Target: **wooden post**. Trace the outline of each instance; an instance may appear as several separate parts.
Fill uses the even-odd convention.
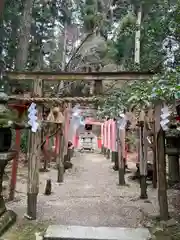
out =
[[[155,143],[156,158],[156,164],[157,174],[159,170],[158,169],[158,148],[157,139],[157,135],[160,129],[160,122],[161,108],[161,104],[159,104],[155,106],[154,117],[154,121],[155,119],[154,124],[155,135],[154,139],[155,137],[154,145]],[[157,183],[158,181],[158,173],[157,175]]]
[[[94,81],[94,95],[101,95],[103,92],[103,84],[102,80],[97,80],[99,81]],[[100,140],[102,141],[101,152],[102,154],[106,155],[106,149],[104,147],[104,139]],[[103,133],[103,139],[104,137],[104,123],[103,126],[103,131],[102,129]],[[109,159],[110,157],[110,151],[109,153]],[[107,153],[107,157],[108,159],[108,155]]]
[[[125,185],[125,171],[124,156],[123,152],[125,151],[125,130],[120,130],[118,127],[118,163],[119,167],[118,171],[119,175],[119,185]]]
[[[136,143],[137,155],[137,163],[141,164],[140,163],[140,134],[139,136],[140,133],[139,128],[136,128],[137,139]]]
[[[59,152],[59,133],[57,133],[55,137],[55,150],[54,148],[55,152],[56,156]]]
[[[71,158],[71,149],[68,148],[69,137],[70,123],[70,119],[71,109],[72,107],[70,102],[68,105],[67,121],[66,136],[66,144],[67,154],[67,158],[70,162]]]
[[[27,128],[27,149],[26,158],[24,162],[26,164],[28,164],[28,160],[30,156],[31,146],[31,135],[29,130]]]
[[[105,128],[104,133],[105,140],[104,151],[104,155],[106,158],[107,154],[108,146],[107,147],[108,143],[108,130],[107,132],[108,128],[107,120],[106,118],[105,125],[104,125],[105,127],[104,130]]]
[[[110,151],[111,145],[111,120],[109,119],[108,123],[107,127],[108,125],[107,130],[107,137],[108,141],[107,148],[107,153],[106,158],[109,159],[110,159],[110,157],[111,149]]]
[[[103,85],[102,80],[97,80],[95,81],[94,82],[94,93],[95,95],[99,95],[102,94],[103,90]]]
[[[144,139],[147,139],[147,132],[145,126],[145,121],[144,123],[145,116],[144,111],[141,111],[139,119],[139,137],[140,135],[139,142],[139,146],[140,152],[139,150],[140,156],[140,163],[139,167],[140,171],[140,187],[141,191],[140,196],[141,199],[147,199],[147,185],[146,181],[147,177],[147,140]],[[146,154],[145,151],[145,143],[146,145]],[[146,140],[146,144],[145,142]]]
[[[46,143],[44,145],[42,150],[44,151],[44,161],[43,166],[41,170],[41,171],[46,172],[50,171],[48,169],[49,166],[50,168],[51,157],[49,157],[47,153],[48,151],[48,144],[49,140],[46,136],[45,130],[42,127],[41,132],[41,145],[43,142],[45,137],[46,139]],[[42,109],[42,119],[45,120],[46,120],[45,108],[43,104]],[[44,81],[42,81],[42,97],[46,96],[45,95],[44,93],[45,85]]]
[[[103,134],[104,136],[103,130],[104,126],[103,128],[103,124],[101,124],[101,132],[100,136],[101,142],[101,149],[100,153],[103,154],[104,150],[104,138]]]
[[[119,148],[118,143],[119,145],[119,133],[117,125],[117,120],[115,120],[115,136],[116,134],[115,139],[115,150],[117,150],[113,153],[112,160],[114,163],[113,169],[116,171],[120,170],[119,169],[119,162],[118,151],[120,151]]]
[[[160,210],[160,218],[163,220],[168,220],[169,216],[168,208],[167,193],[167,187],[166,172],[166,168],[165,149],[165,134],[163,130],[160,125],[161,103],[160,105],[155,106],[155,126],[156,146],[157,166],[157,170],[158,176],[157,174],[158,190],[158,198]]]
[[[14,159],[13,160],[12,167],[12,171],[10,185],[9,199],[10,201],[14,200],[15,191],[16,187],[17,176],[18,162],[19,157],[20,145],[20,135],[21,133],[19,129],[17,129],[16,132],[15,146],[17,151],[18,151],[18,153]]]
[[[41,131],[37,131],[36,133],[30,132],[30,149],[28,165],[28,177],[27,196],[27,215],[29,219],[34,220],[36,219],[37,207],[37,198],[39,190],[39,175],[40,157],[40,153],[41,147],[40,149],[41,139]],[[41,79],[37,79],[34,83],[34,87],[33,91],[36,96],[41,97],[42,95],[42,81]],[[41,110],[42,109],[37,107],[38,111],[38,115],[42,118]]]
[[[63,125],[64,137],[64,155],[65,157],[68,153],[68,138],[69,122],[69,117],[71,106],[71,104],[69,103],[67,108],[65,108],[64,112],[64,116],[65,120]]]
[[[58,170],[59,159],[59,155],[61,154],[61,146],[60,148],[61,144],[60,146],[61,142],[61,139],[60,132],[59,130],[56,134],[55,139],[55,150],[56,162],[56,166]],[[57,124],[57,130],[59,127],[59,125],[62,126],[59,124]]]
[[[47,167],[48,169],[48,165],[50,165],[50,157],[49,157],[46,155],[48,154],[44,154],[44,162],[43,171],[46,172],[48,171]],[[45,151],[44,152],[46,153],[48,150],[49,139],[50,138],[46,137],[46,142],[43,147]],[[44,134],[44,131],[43,132]]]
[[[157,135],[157,145],[158,153],[157,151],[158,163],[158,195],[160,211],[160,218],[165,221],[168,220],[169,216],[168,207],[167,193],[167,189],[166,170],[166,164],[165,145],[165,134],[162,128],[161,127]]]
[[[60,139],[59,142],[59,153],[57,157],[57,168],[58,174],[57,181],[58,183],[62,183],[63,182],[64,172],[64,138],[62,129],[63,125],[61,123],[61,128],[58,134],[59,134]]]
[[[157,186],[157,161],[156,148],[157,144],[156,141],[155,126],[155,121],[153,121],[153,134],[154,132],[153,137],[153,181],[152,179],[153,188],[155,188],[156,190]]]
[[[28,184],[27,203],[27,214],[30,219],[34,220],[36,219],[37,203],[37,197],[39,190],[39,150],[40,140],[36,135],[38,134],[39,136],[39,133],[31,133],[31,150],[29,159],[28,164]]]

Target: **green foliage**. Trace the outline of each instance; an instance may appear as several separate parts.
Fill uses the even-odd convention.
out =
[[[180,99],[179,98],[180,90],[179,78],[180,80],[180,72],[178,68],[175,72],[167,72],[163,75],[155,75],[152,79],[143,81],[135,81],[131,83],[126,83],[121,89],[117,89],[110,93],[108,97],[106,97],[104,102],[102,102],[101,107],[98,113],[99,117],[106,117],[104,116],[117,117],[125,109],[129,110],[131,108],[135,106],[137,108],[142,108],[147,107],[160,101],[162,102],[173,103],[176,98]]]
[[[0,106],[1,110],[0,108],[0,128],[6,127],[10,127],[11,123],[13,123],[14,120],[15,122],[18,118],[17,112],[15,111],[11,111],[8,109],[4,108]]]
[[[178,35],[180,20],[179,16],[180,10],[180,5],[179,1],[175,2],[171,0],[172,1],[157,0],[159,1],[151,1],[147,0],[135,2],[129,4],[125,1],[126,2],[124,8],[122,3],[117,0],[116,3],[116,7],[114,11],[115,19],[116,24],[118,25],[116,29],[116,38],[112,39],[114,51],[116,53],[113,57],[114,61],[115,61],[122,65],[125,69],[129,70],[133,70],[135,68],[134,63],[134,49],[135,41],[134,37],[136,29],[135,25],[136,21],[136,15],[137,7],[141,2],[142,6],[141,38],[141,42],[140,47],[141,47],[140,60],[140,69],[144,71],[147,70],[162,70],[162,63],[164,58],[164,54],[162,50],[162,43],[164,39],[168,36],[173,36],[180,43],[179,33]],[[180,61],[180,55],[178,50],[176,53],[176,60]],[[134,9],[130,11],[129,9]]]
[[[180,43],[179,31],[180,27],[180,1],[148,0],[125,1],[117,0],[112,1],[113,8],[107,4],[111,1],[79,0],[59,0],[45,1],[35,0],[32,11],[31,36],[29,47],[29,53],[26,68],[32,70],[36,68],[42,60],[41,69],[55,70],[59,69],[62,61],[64,24],[66,23],[70,28],[75,21],[80,29],[81,36],[85,33],[94,31],[98,26],[98,31],[96,37],[90,38],[86,41],[73,59],[78,64],[70,65],[76,70],[80,69],[79,65],[97,65],[103,67],[109,64],[117,64],[121,69],[128,70],[133,70],[140,67],[141,71],[150,70],[161,70],[163,73],[163,61],[165,57],[162,47],[163,40],[169,36],[173,36],[176,41]],[[134,104],[138,106],[145,106],[153,103],[158,100],[165,101],[173,101],[179,93],[180,88],[177,83],[179,80],[179,70],[177,69],[176,73],[166,73],[162,75],[158,75],[146,82],[135,82],[130,84],[126,84],[120,89],[111,91],[103,103],[99,103],[101,108],[99,115],[103,115],[117,116],[119,112],[129,108]],[[0,56],[5,59],[7,68],[14,69],[16,56],[16,52],[18,41],[18,33],[21,26],[20,18],[23,12],[23,6],[25,1],[19,0],[7,0],[4,12],[4,20],[0,26]],[[142,14],[140,46],[140,66],[134,65],[135,33],[137,29],[136,23],[137,17],[137,11],[140,5],[142,6]],[[75,47],[72,42],[72,48],[66,51],[66,58],[71,58],[69,53],[74,52]],[[175,53],[176,66],[180,61],[180,50]],[[62,29],[58,31],[62,36],[61,45],[59,40],[60,36],[54,36],[57,30],[57,26]],[[82,92],[85,86],[74,86],[70,89],[76,88],[78,92]],[[99,35],[103,36],[104,44],[98,42]],[[58,64],[52,65],[54,58],[56,57]],[[43,48],[44,43],[49,46],[48,50]],[[110,32],[113,36],[112,38],[108,37]],[[71,30],[67,33],[71,36]],[[79,69],[75,69],[78,65]]]
[[[83,6],[83,10],[82,14],[83,18],[85,31],[90,32],[94,31],[95,29],[100,23],[102,19],[102,7],[98,1],[98,3],[94,0],[86,0]]]
[[[180,44],[179,32],[180,20],[179,16],[180,6],[180,1],[175,2],[171,1],[167,2],[162,0],[154,1],[146,1],[130,3],[130,5],[126,2],[126,6],[123,10],[120,1],[116,0],[116,5],[115,14],[118,25],[115,36],[108,45],[109,49],[108,51],[109,55],[107,55],[126,70],[134,70],[138,67],[134,63],[134,57],[135,35],[136,28],[134,15],[131,15],[128,6],[132,6],[135,14],[140,2],[142,5],[142,20],[141,24],[140,55],[140,70],[144,71],[149,70],[159,71],[162,74],[155,75],[152,79],[144,81],[135,81],[132,83],[126,83],[121,89],[117,89],[109,92],[109,94],[101,105],[99,112],[99,117],[109,116],[116,117],[125,109],[129,109],[133,106],[140,107],[145,107],[155,103],[155,102],[160,101],[172,103],[175,99],[180,98],[180,87],[179,85],[180,71],[177,67],[176,72],[167,72],[163,65],[164,60],[166,57],[162,48],[163,40],[172,35],[176,42]],[[180,62],[180,55],[179,51],[175,51],[175,61],[176,67]],[[118,11],[120,18],[118,18]]]
[[[88,32],[94,30],[98,25],[100,34],[107,40],[109,32],[111,34],[115,24],[118,25],[116,30],[117,34],[111,41],[111,51],[114,54],[109,57],[109,61],[114,61],[119,64],[123,65],[124,69],[134,69],[134,36],[136,28],[136,17],[137,9],[141,4],[143,14],[141,28],[141,69],[145,70],[154,69],[163,60],[163,53],[161,50],[163,40],[169,35],[173,35],[179,42],[180,10],[180,5],[179,1],[174,2],[173,0],[168,1],[160,0],[154,0],[122,1],[118,0],[112,1],[114,6],[113,12],[109,6],[109,1],[96,0],[88,0],[84,1],[80,0],[73,1],[69,0],[59,0],[45,1],[35,0],[32,15],[33,17],[31,31],[31,39],[29,49],[29,55],[27,64],[27,68],[34,69],[37,65],[42,46],[44,42],[52,42],[55,38],[54,33],[57,22],[63,25],[66,21],[70,27],[74,15],[82,31]],[[7,0],[4,13],[4,20],[0,27],[0,53],[5,59],[7,67],[13,69],[16,56],[18,31],[20,27],[20,18],[23,11],[23,7],[24,1],[18,0]],[[48,53],[42,52],[42,55],[47,57],[50,61]],[[51,44],[49,51],[52,54],[54,46]],[[180,55],[177,51],[176,58],[180,60]],[[51,67],[51,64],[44,63],[46,67]]]
[[[17,41],[17,31],[19,27],[19,18],[21,14],[22,10],[22,2],[17,0],[8,0],[6,1],[5,2],[5,7],[3,17],[4,21],[0,23],[0,58],[5,60],[5,61],[7,68],[12,69],[13,67],[16,55]]]
[[[37,67],[40,53],[44,55],[48,53],[41,52],[43,43],[49,41],[54,40],[54,28],[56,24],[56,21],[63,22],[65,17],[67,19],[69,18],[68,14],[61,5],[63,1],[58,0],[54,0],[46,2],[35,0],[34,2],[32,14],[33,19],[31,25],[31,38],[29,48],[28,61],[26,65],[28,69],[34,70],[35,67]],[[9,69],[14,69],[17,49],[18,39],[18,32],[21,24],[20,19],[21,15],[23,12],[23,7],[24,1],[18,0],[7,0],[5,5],[4,16],[4,20],[0,27],[0,58],[5,59],[6,65]],[[61,15],[59,9],[60,7],[62,10]]]
[[[58,13],[56,7],[55,0],[51,1],[48,4],[48,8],[46,4],[39,4],[39,1],[36,0],[34,6],[32,14],[33,18],[33,20],[31,30],[31,41],[29,47],[29,51],[28,68],[33,70],[37,67],[40,54],[45,55],[43,54],[47,54],[47,51],[43,52],[44,50],[42,47],[44,43],[52,40],[54,36],[54,33],[55,21],[57,17]]]
[[[131,132],[127,134],[126,139],[126,143],[129,144],[129,145],[131,149],[131,150],[136,149],[137,145],[137,138],[136,133],[132,132]]]

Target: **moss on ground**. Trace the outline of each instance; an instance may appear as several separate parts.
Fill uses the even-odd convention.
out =
[[[36,239],[35,234],[36,233],[38,232],[43,234],[44,232],[51,223],[49,222],[41,222],[31,221],[23,219],[21,222],[19,222],[12,227],[9,231],[5,233],[3,237],[4,239],[13,240],[34,240]]]
[[[150,233],[151,231],[153,238],[152,236],[152,240],[180,240],[180,224],[178,223],[174,226],[169,227],[165,226],[167,227],[162,227],[162,224],[156,222],[152,228],[150,229]]]

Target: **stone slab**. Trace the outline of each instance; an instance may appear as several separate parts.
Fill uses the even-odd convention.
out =
[[[129,228],[107,227],[95,227],[77,226],[55,225],[50,225],[45,233],[44,238],[44,240],[58,240],[62,239],[73,240],[122,240],[149,240],[151,237],[149,230],[145,228]]]

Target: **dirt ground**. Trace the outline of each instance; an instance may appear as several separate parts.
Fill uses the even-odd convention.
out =
[[[6,202],[7,208],[11,209],[17,213],[18,217],[17,224],[5,235],[5,239],[11,240],[16,239],[22,240],[27,239],[35,239],[35,232],[42,232],[50,224],[61,224],[93,226],[134,227],[148,226],[149,222],[148,215],[158,215],[158,210],[157,191],[152,188],[150,184],[148,187],[148,200],[139,200],[140,190],[138,182],[133,181],[128,178],[131,173],[126,173],[126,186],[118,186],[118,173],[113,171],[111,161],[104,158],[104,156],[98,153],[76,153],[76,155],[72,160],[73,168],[65,173],[64,181],[63,185],[56,182],[57,178],[57,172],[52,165],[50,172],[44,173],[40,173],[40,188],[38,198],[38,217],[37,221],[31,221],[23,219],[26,212],[27,200],[26,196],[27,180],[27,169],[20,164],[18,175],[16,198],[13,202]],[[44,195],[45,184],[47,179],[51,179],[52,183],[52,193],[49,197]],[[128,164],[130,169],[135,171],[135,156],[130,154]],[[170,201],[169,210],[173,211],[174,209]],[[170,196],[174,193],[171,190]],[[19,231],[20,226],[23,231]]]

